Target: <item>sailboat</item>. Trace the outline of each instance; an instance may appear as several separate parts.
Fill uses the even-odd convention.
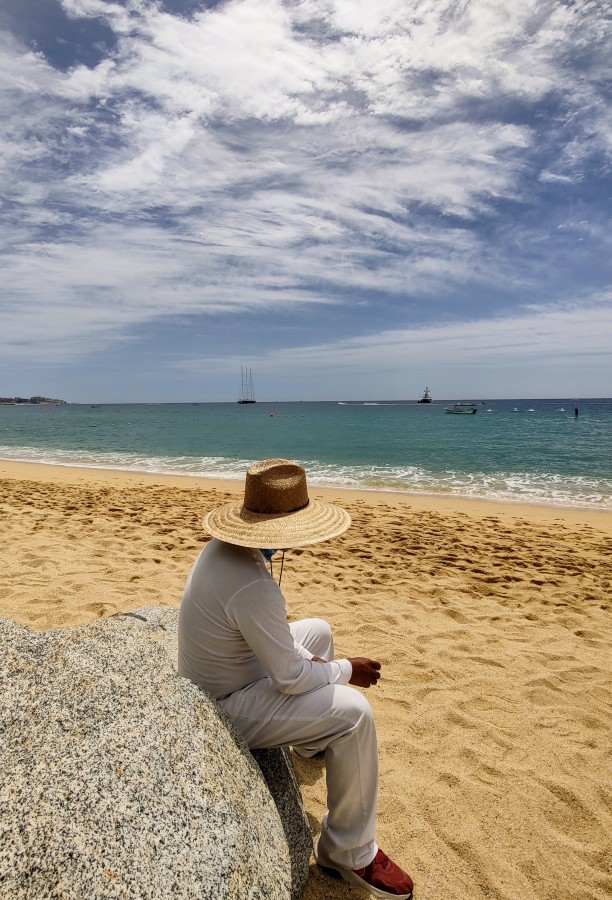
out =
[[[237,402],[240,404],[252,404],[256,403],[251,369],[241,367],[241,395]]]

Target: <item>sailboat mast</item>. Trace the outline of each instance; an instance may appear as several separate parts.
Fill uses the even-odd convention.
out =
[[[252,404],[256,402],[255,398],[252,372],[251,367],[241,366],[241,393],[238,403],[243,404]]]

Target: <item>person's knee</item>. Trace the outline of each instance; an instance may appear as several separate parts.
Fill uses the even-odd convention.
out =
[[[333,637],[330,624],[323,619],[315,618],[301,620],[290,627],[295,638],[315,655],[327,659],[333,658]]]
[[[342,715],[353,723],[354,727],[366,728],[373,727],[374,723],[373,713],[370,704],[364,695],[354,688],[349,685],[335,685],[335,703],[342,711]]]
[[[308,621],[312,630],[320,639],[328,641],[333,639],[331,627],[327,621],[317,618],[308,619]]]

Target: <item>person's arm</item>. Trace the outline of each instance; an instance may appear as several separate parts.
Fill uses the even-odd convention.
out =
[[[319,657],[315,657],[310,651],[301,644],[294,641],[294,645],[298,653],[305,659],[315,662],[323,663],[332,662],[332,675],[330,683],[346,684],[349,683],[352,676],[352,666],[350,660],[346,659],[342,659],[326,660]]]
[[[380,677],[381,664],[377,661],[366,658],[350,658],[346,660],[351,666],[351,676],[348,683],[364,688],[367,688],[377,683]],[[326,660],[313,656],[311,661],[316,662],[325,663]]]
[[[287,620],[284,598],[277,584],[270,579],[262,579],[253,582],[240,590],[232,599],[226,610],[259,660],[279,691],[286,694],[296,694],[305,693],[327,684],[334,683],[346,684],[352,676],[352,666],[345,660],[318,662],[305,658],[295,646]]]

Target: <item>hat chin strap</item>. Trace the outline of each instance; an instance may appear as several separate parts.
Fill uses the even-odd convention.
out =
[[[286,550],[284,549],[280,551],[282,553],[280,571],[278,581],[279,588],[281,583],[284,565],[284,562]],[[273,578],[273,562],[271,558],[269,561],[269,570]]]

